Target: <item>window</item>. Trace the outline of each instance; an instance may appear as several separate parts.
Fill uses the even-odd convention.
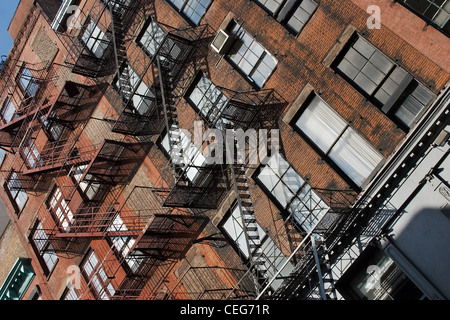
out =
[[[229,100],[221,91],[220,89],[213,84],[211,80],[201,73],[194,82],[192,86],[187,95],[187,100],[198,109],[201,116],[210,124],[215,124],[216,127],[221,124],[216,122],[219,120],[222,113]]]
[[[127,105],[140,115],[146,115],[155,108],[156,98],[152,91],[139,76],[132,67],[128,66],[123,66],[122,73],[116,81],[115,87],[118,89],[120,86],[121,79],[124,78],[129,79],[129,85],[131,85],[131,89],[124,89],[126,90],[130,90],[133,94],[131,98],[132,101],[133,102]]]
[[[96,255],[93,250],[88,256],[85,262],[82,264],[81,269],[86,278],[94,292],[99,298],[103,300],[107,300],[115,294],[115,290],[113,286],[110,282],[106,273]]]
[[[293,33],[297,34],[301,31],[315,11],[318,5],[312,0],[295,1],[296,3],[293,3],[294,1],[278,0],[254,0],[258,3],[270,13],[275,19],[281,23]]]
[[[198,150],[194,143],[191,140],[191,136],[186,135],[182,130],[178,130],[176,133],[172,133],[172,139],[177,139],[177,146],[181,147],[182,154],[180,163],[176,164],[183,164],[190,167],[186,170],[186,175],[189,180],[193,182],[199,177],[200,173],[198,167],[202,167],[206,163],[206,159],[200,150]],[[167,155],[171,156],[171,152],[169,142],[169,135],[166,133],[164,137],[161,140],[161,145]],[[180,138],[176,137],[180,136]]]
[[[52,271],[58,260],[58,258],[53,248],[48,239],[48,237],[41,222],[38,220],[32,231],[30,235],[32,245],[35,252],[38,256],[45,275],[48,275]]]
[[[74,288],[75,287],[69,287],[71,288],[67,288],[63,296],[63,299],[61,300],[78,300],[79,298]]]
[[[43,119],[42,118],[46,131],[46,132],[49,137],[51,141],[58,141],[62,135],[62,134],[64,130],[64,125],[60,123],[57,122],[59,118],[55,111],[51,111],[50,115],[47,117],[44,116]]]
[[[90,20],[85,30],[82,35],[81,39],[92,54],[99,59],[103,57],[109,45],[109,40],[106,35],[96,24],[93,20]]]
[[[334,68],[346,78],[358,89],[386,114],[391,115],[404,126],[411,127],[424,109],[433,100],[434,95],[405,71],[398,66],[368,42],[360,37],[356,37],[352,42],[342,58],[337,61]]]
[[[294,169],[278,152],[270,158],[266,165],[260,169],[256,176],[256,181],[260,183],[271,195],[273,200],[283,209],[293,214],[295,220],[304,231],[308,232],[312,231],[329,210],[329,206],[321,199],[311,187]]]
[[[206,12],[212,1],[213,0],[168,0],[173,6],[193,23],[193,24],[198,25],[200,21]]]
[[[440,30],[444,31],[448,36],[450,33],[450,1],[446,0],[420,0],[422,1],[414,0],[399,0],[399,2],[416,13],[422,18],[427,21],[432,23],[436,27]]]
[[[51,212],[55,215],[57,220],[62,228],[67,232],[70,230],[70,226],[74,219],[74,215],[70,209],[68,204],[64,198],[60,188],[56,187],[54,190],[47,205]]]
[[[73,171],[73,176],[80,188],[84,193],[89,200],[93,200],[99,191],[101,185],[97,182],[91,181],[93,179],[92,175],[88,174],[86,174],[85,179],[81,180],[88,166],[89,165],[82,165],[75,167]]]
[[[33,76],[31,72],[27,67],[23,67],[20,74],[19,79],[19,83],[21,87],[22,90],[27,98],[35,95],[38,89],[38,85],[36,80]]]
[[[358,187],[362,187],[369,179],[374,171],[377,169],[384,159],[382,155],[375,149],[340,117],[337,113],[322,100],[318,96],[314,95],[308,106],[303,112],[295,123],[295,127],[302,132],[316,145],[318,149],[335,163]]]
[[[157,53],[159,59],[162,63],[162,66],[168,70],[172,70],[175,66],[175,62],[182,59],[185,55],[186,47],[182,49],[166,32],[163,28],[161,28],[157,22],[150,19],[144,26],[144,27],[137,39],[137,42],[150,57],[154,57]]]
[[[264,265],[256,265],[256,268],[262,271],[264,270],[266,278],[270,278],[274,276],[285,263],[286,263],[287,259],[280,249],[275,243],[264,231],[259,224],[257,224],[260,240],[261,238],[261,250],[263,254]],[[234,243],[237,247],[240,253],[248,260],[250,254],[245,235],[243,225],[243,220],[238,206],[236,203],[232,208],[232,209],[229,215],[225,217],[221,224],[221,228],[225,231],[225,233]],[[288,277],[293,270],[294,266],[290,261],[286,265],[286,267],[281,270],[279,277]],[[281,285],[283,280],[277,278],[271,285],[272,289],[275,290]]]
[[[133,247],[135,243],[135,239],[130,237],[124,236],[122,237],[112,237],[111,240],[115,249],[117,250],[122,257],[124,257],[127,264],[130,268],[132,272],[137,272],[138,268],[142,261],[141,259],[132,257],[127,257]],[[114,220],[112,224],[108,227],[107,231],[113,232],[122,231],[128,231],[128,229],[119,215],[117,215]]]
[[[28,197],[26,193],[23,189],[17,173],[13,171],[10,177],[6,182],[5,184],[6,186],[7,192],[16,210],[16,213],[20,213],[23,209],[28,199]]]
[[[7,123],[11,122],[13,120],[19,116],[17,115],[16,114],[16,108],[13,102],[12,102],[9,98],[5,100],[2,111],[2,117],[4,122]]]
[[[146,50],[149,55],[153,57],[158,51],[164,40],[166,36],[166,32],[158,25],[158,23],[152,20],[149,20],[144,27],[143,32],[138,38],[138,43]]]
[[[38,167],[38,164],[42,164],[44,160],[40,159],[40,154],[35,145],[33,140],[30,139],[27,144],[23,146],[22,152],[26,163],[29,168],[34,168]]]
[[[277,64],[277,60],[246,31],[238,24],[233,21],[228,27],[233,35],[239,38],[235,41],[233,46],[228,55],[229,60],[253,83],[259,88],[262,87],[273,72]]]
[[[3,163],[6,156],[6,151],[2,148],[0,146],[0,167],[1,167]]]
[[[336,284],[337,289],[341,292],[346,299],[365,300],[422,300],[427,299],[426,295],[422,292],[388,255],[374,246],[369,246],[357,260],[349,268]]]

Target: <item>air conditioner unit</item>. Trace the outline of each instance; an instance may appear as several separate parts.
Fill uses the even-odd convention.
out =
[[[211,44],[211,46],[215,52],[220,53],[218,54],[223,54],[228,51],[233,43],[234,37],[222,29],[220,29],[216,36]]]

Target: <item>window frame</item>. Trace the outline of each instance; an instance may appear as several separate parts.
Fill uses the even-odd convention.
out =
[[[264,255],[264,257],[268,263],[266,272],[271,272],[271,277],[279,271],[282,276],[289,276],[292,272],[295,266],[287,260],[290,258],[286,256],[268,233],[264,231],[258,222],[256,222],[260,238],[261,243],[260,247]],[[239,208],[236,200],[230,207],[220,222],[218,226],[219,229],[242,260],[246,265],[250,266],[249,254],[251,254],[246,246],[247,253],[245,253],[239,245],[236,238],[235,240],[226,227],[226,225],[230,219],[237,220],[234,214],[237,210],[239,214]],[[283,280],[275,279],[270,286],[275,290],[282,285]],[[233,227],[237,222],[242,229],[238,238],[245,235],[242,227],[238,221],[233,222]],[[280,270],[286,260],[290,264],[288,269],[285,267]],[[281,257],[283,261],[279,261]],[[273,266],[275,262],[277,266]]]
[[[17,215],[19,216],[24,209],[29,199],[27,193],[22,189],[16,190],[15,193],[11,192],[9,183],[13,180],[11,180],[14,175],[16,176],[16,179],[14,179],[20,183],[20,187],[22,187],[21,183],[18,176],[18,172],[12,171],[4,183],[4,188],[9,199]],[[17,203],[17,199],[21,196],[22,196],[25,195],[25,199],[22,204]]]
[[[152,90],[144,81],[131,65],[125,66],[125,65],[119,70],[123,73],[126,67],[129,69],[131,86],[132,86],[133,94],[130,99],[126,107],[131,110],[135,113],[141,116],[145,116],[154,112],[157,106],[157,98],[155,94]],[[120,90],[120,83],[119,79],[120,75],[116,74],[113,81],[113,87],[118,93]],[[143,111],[140,110],[143,106],[147,109]],[[135,101],[138,101],[138,106],[137,107]],[[151,96],[147,95],[151,92]],[[150,100],[151,103],[147,104]]]
[[[444,27],[439,26],[437,23],[432,20],[428,18],[422,13],[415,8],[404,2],[407,0],[394,0],[394,2],[398,3],[416,15],[427,23],[427,25],[430,25],[441,32],[448,37],[450,37],[450,32],[445,30]],[[449,21],[448,19],[446,25],[448,24],[450,30],[450,11],[449,14]],[[447,12],[444,10],[439,10],[438,8],[438,12],[442,11]],[[435,3],[430,3],[431,6]]]
[[[17,113],[17,108],[11,99],[12,98],[6,98],[2,106],[1,115],[2,119],[5,124],[7,124],[13,121],[20,116]],[[8,111],[11,112],[10,108],[11,106],[14,110],[11,115],[8,115],[8,119],[4,117],[6,116],[5,115]]]
[[[222,91],[220,87],[216,86],[213,81],[206,76],[201,70],[194,78],[184,96],[185,99],[194,109],[206,122],[207,124],[212,126],[215,122],[214,128],[221,128],[221,124],[219,115],[221,115],[227,106],[230,100]],[[206,102],[201,109],[191,97],[196,89],[202,93],[202,97],[199,102],[203,101],[205,98]],[[205,93],[198,86],[203,79],[205,79],[210,82],[208,88]],[[212,90],[217,93],[217,98],[213,102],[210,96],[206,95]],[[207,105],[207,104],[211,104],[209,110],[205,113],[203,111]],[[215,115],[214,109],[218,111]],[[229,121],[222,118],[222,120]],[[216,106],[221,105],[219,108]]]
[[[130,236],[124,236],[116,237],[108,236],[107,240],[113,249],[116,256],[120,259],[124,258],[126,263],[126,264],[122,266],[126,266],[132,274],[133,273],[137,272],[143,261],[141,258],[129,256],[129,255],[137,240]],[[123,231],[130,231],[126,225],[118,213],[107,229],[108,232]]]
[[[230,49],[224,54],[224,58],[251,84],[254,89],[260,90],[264,87],[275,72],[279,63],[278,59],[272,54],[244,28],[236,21],[233,19],[227,24],[226,31],[234,37],[234,41]],[[266,57],[270,57],[275,64],[272,68],[264,62],[265,66],[270,69],[270,72],[264,74],[258,71],[258,69],[264,61]],[[257,61],[253,64],[250,63],[248,59],[246,59],[250,56],[245,54],[251,51],[251,56],[257,57]],[[264,76],[264,81],[260,84],[254,76],[257,71],[259,74]],[[252,68],[247,74],[246,70],[242,67],[238,65],[243,63],[248,65]],[[256,45],[263,52],[259,55],[253,52]],[[233,56],[238,56],[238,54],[242,57],[237,64]],[[241,40],[244,38],[251,39],[251,43],[245,45],[245,41]],[[239,53],[242,48],[246,48],[244,55]]]
[[[107,36],[107,35],[97,24],[91,17],[88,17],[83,28],[80,30],[79,37],[80,41],[88,51],[91,54],[98,59],[103,59],[108,50],[108,48],[111,44],[111,40]],[[96,37],[93,37],[94,31],[95,33],[97,28],[100,31]],[[101,56],[98,56],[96,53],[99,48],[101,48]],[[94,52],[93,50],[94,46],[97,46],[97,50]],[[88,30],[92,24],[93,26],[93,30]],[[91,46],[89,43],[92,40],[94,40]],[[103,34],[102,38],[98,37]],[[88,38],[86,41],[86,37]]]
[[[287,31],[295,36],[300,35],[302,31],[311,19],[319,7],[319,3],[314,0],[303,0],[294,4],[293,4],[292,8],[288,8],[289,4],[288,0],[280,0],[281,2],[278,7],[275,11],[271,11],[265,4],[258,0],[251,0],[255,3],[265,11],[284,27]],[[315,7],[303,25],[298,31],[289,24],[289,22],[297,11],[303,3],[303,1],[310,1],[314,3]]]
[[[413,76],[361,35],[355,32],[350,38],[341,51],[334,60],[330,66],[332,70],[346,80],[346,82],[350,85],[405,132],[408,132],[417,122],[436,98],[435,94],[417,80]],[[363,69],[365,69],[370,60],[363,56],[352,47],[360,40],[367,46],[384,59],[389,61],[392,65],[378,85],[371,80],[376,86],[371,94],[362,87],[344,71],[339,68],[339,65],[345,60],[349,61],[346,57],[351,50],[355,51],[366,60],[365,65],[358,69],[354,66],[352,67],[358,70],[358,74],[355,78],[361,74]],[[396,115],[403,105],[404,102],[411,97],[418,101],[422,106],[409,124],[405,123],[401,117]],[[400,83],[395,83],[397,87],[384,103],[375,96],[382,91],[387,81],[392,81],[391,77],[395,73],[404,73],[404,76]],[[427,92],[432,98],[424,105],[412,96],[412,92],[419,87]]]
[[[104,281],[109,278],[103,267],[101,262],[96,255],[94,250],[91,249],[86,255],[83,261],[80,265],[81,272],[93,295],[103,300],[110,300],[111,297],[113,297],[117,290],[114,287],[111,280],[107,285]],[[92,255],[98,262],[94,265],[91,260]],[[90,273],[87,272],[86,267],[88,264],[92,270]],[[115,293],[111,294],[111,288],[108,287],[111,286]],[[98,273],[102,272],[106,276],[104,277]],[[94,277],[96,277],[96,281],[93,281]]]
[[[35,78],[31,72],[31,70],[27,67],[25,63],[21,66],[21,67],[16,79],[18,86],[24,97],[27,101],[26,104],[30,103],[31,98],[35,96],[39,90],[39,83],[37,79]],[[25,86],[23,81],[24,79],[28,82]],[[24,74],[27,70],[29,74],[25,75]],[[33,90],[29,91],[31,87]],[[29,79],[26,78],[29,77]]]
[[[321,157],[355,190],[359,192],[368,185],[373,178],[386,162],[386,158],[374,147],[370,141],[369,141],[356,130],[352,127],[350,123],[345,119],[324,100],[313,91],[309,95],[300,109],[292,119],[290,123],[291,127],[315,149]],[[382,157],[382,159],[378,164],[360,185],[342,169],[338,163],[334,160],[329,155],[348,130],[354,131],[359,137],[362,140]],[[344,129],[339,134],[334,141],[328,148],[326,152],[301,129],[297,124],[299,120],[312,103],[315,97],[326,105],[341,121],[345,123]]]
[[[178,1],[183,1],[183,3],[178,9],[177,4],[173,3],[177,1],[167,0],[165,1],[180,14],[191,26],[198,26],[208,11],[212,4],[214,0],[208,0],[209,2],[208,6],[205,9],[205,11],[201,16],[198,22],[197,23],[193,20],[185,13],[185,9],[188,5],[190,3],[196,1],[198,6],[198,1],[201,1],[199,0],[180,0]]]
[[[329,212],[331,208],[322,198],[319,194],[317,194],[309,183],[309,177],[302,177],[292,165],[288,161],[278,154],[283,160],[287,163],[288,167],[277,181],[271,191],[264,182],[259,177],[268,164],[261,164],[255,171],[252,176],[252,178],[255,182],[264,192],[268,197],[276,206],[285,217],[293,216],[292,222],[295,227],[302,232],[310,233]],[[303,202],[305,195],[301,195],[303,191],[309,192],[313,192],[314,196],[319,200],[316,204],[315,208],[306,208],[311,211],[308,216],[300,216],[298,219],[296,212],[291,210],[297,199],[297,203]],[[285,205],[283,206],[278,197],[272,192],[279,183],[283,183],[289,190],[292,194],[291,198],[287,200]],[[297,175],[303,182],[298,186],[298,190],[293,191],[282,179],[289,170]],[[320,216],[316,216],[312,211],[316,210],[318,203],[323,203],[327,208],[319,207],[320,211],[324,210],[325,212]],[[312,216],[316,220],[315,224],[307,228],[304,226],[310,222]],[[279,178],[277,174],[275,178]],[[268,170],[272,170],[270,167]]]
[[[72,224],[75,219],[74,213],[70,208],[69,204],[71,200],[66,200],[62,191],[58,186],[55,186],[49,196],[46,202],[47,208],[52,215],[54,220],[57,224],[59,229],[64,232],[69,232]]]
[[[44,275],[48,277],[52,273],[59,261],[59,259],[50,242],[48,239],[48,235],[46,234],[42,224],[43,223],[38,220],[37,219],[30,233],[29,237],[29,241],[33,249],[33,250],[37,257],[40,265],[43,270]],[[40,248],[36,241],[35,236],[37,232],[42,232],[47,238],[46,240],[38,239],[38,241],[45,241],[45,244]],[[48,249],[54,253],[47,253],[41,254],[41,249],[44,248]],[[49,254],[49,259],[47,260],[44,256]],[[51,267],[47,262],[48,261],[52,261]]]

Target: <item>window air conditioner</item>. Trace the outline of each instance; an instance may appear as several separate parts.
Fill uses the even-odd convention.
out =
[[[230,48],[233,43],[233,36],[230,35],[222,29],[220,29],[216,36],[211,44],[211,46],[216,53],[222,54],[226,53]]]

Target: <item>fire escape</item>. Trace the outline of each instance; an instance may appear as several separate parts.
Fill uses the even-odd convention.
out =
[[[185,282],[196,283],[195,277],[210,275],[222,280],[210,284],[211,288],[196,295],[196,299],[216,297],[212,292],[221,292],[221,297],[232,299],[280,297],[298,287],[298,273],[308,280],[311,274],[330,281],[330,286],[320,285],[318,294],[324,299],[327,295],[324,289],[333,288],[327,261],[327,248],[322,239],[332,228],[323,220],[308,235],[298,231],[293,215],[286,219],[278,235],[278,251],[261,234],[258,226],[247,173],[250,157],[244,141],[237,141],[237,159],[226,153],[227,164],[199,164],[194,161],[196,155],[187,157],[178,115],[178,103],[187,86],[202,66],[199,62],[199,46],[210,40],[208,30],[200,26],[178,29],[160,24],[165,36],[151,56],[129,55],[129,33],[136,30],[137,16],[156,19],[151,1],[95,1],[89,12],[90,19],[75,36],[69,29],[65,34],[69,55],[66,62],[73,72],[90,78],[98,84],[89,86],[67,82],[57,98],[50,101],[31,103],[12,121],[0,129],[2,146],[21,149],[32,135],[34,142],[42,131],[48,139],[38,155],[25,165],[10,171],[20,182],[20,188],[36,190],[36,181],[44,180],[50,193],[37,213],[47,245],[42,251],[60,254],[86,255],[93,268],[84,268],[84,282],[77,294],[80,299],[115,299],[160,298],[188,298],[192,296]],[[249,255],[247,270],[188,269],[175,286],[163,292],[161,288],[173,272],[174,267],[186,254],[205,229],[208,220],[197,212],[217,209],[229,193],[234,193]],[[226,100],[225,106],[214,105],[209,116],[200,114],[207,128],[217,128],[223,132],[252,129],[266,129],[272,138],[285,103],[274,90],[236,92],[221,88]],[[164,133],[168,136],[169,167],[162,174],[171,173],[150,188],[135,187],[124,200],[124,190],[146,154],[145,137]],[[112,111],[103,121],[111,125],[111,133],[124,135],[120,141],[106,139],[100,144],[92,144],[85,134],[93,110],[108,89],[99,84],[114,73],[116,98]],[[143,80],[134,81],[133,73],[153,75],[148,87],[152,93],[146,109],[140,109],[133,98]],[[323,193],[334,213],[344,214],[349,206],[347,197],[340,198]],[[47,79],[53,73],[43,76],[32,76],[36,79]],[[287,257],[281,266],[276,265],[283,255]],[[267,246],[274,252],[271,257],[267,253]]]

